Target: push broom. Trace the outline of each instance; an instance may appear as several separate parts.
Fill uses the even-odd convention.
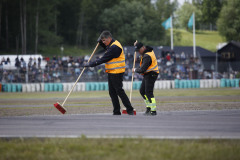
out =
[[[64,108],[64,104],[65,104],[69,96],[73,90],[77,83],[81,77],[84,71],[85,71],[85,66],[77,79],[75,83],[71,89],[67,96],[62,104],[62,105],[58,102],[54,104],[55,108],[59,110],[62,114],[65,114],[66,112],[66,108]],[[95,48],[88,61],[89,63],[90,61],[99,45],[99,44],[98,42]]]
[[[132,78],[131,82],[130,95],[130,101],[131,103],[132,93],[133,82],[134,76],[134,72],[132,72]],[[136,52],[135,50],[134,56],[133,69],[135,68]],[[122,110],[122,114],[127,114],[126,108],[125,108]],[[134,115],[136,115],[136,111],[134,108]]]

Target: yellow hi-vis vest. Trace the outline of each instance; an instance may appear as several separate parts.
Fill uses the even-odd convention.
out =
[[[147,54],[151,57],[152,63],[151,64],[148,68],[143,74],[145,74],[151,71],[153,71],[157,73],[159,73],[159,71],[156,57],[153,51],[151,52],[144,53]],[[142,58],[144,57],[141,57],[140,66],[142,65]]]
[[[125,72],[125,57],[123,49],[121,44],[116,40],[109,46],[112,47],[110,46],[115,45],[122,49],[122,51],[119,57],[118,58],[114,58],[106,63],[105,64],[105,72],[110,73],[116,74]]]

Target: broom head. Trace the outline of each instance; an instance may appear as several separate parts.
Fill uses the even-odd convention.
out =
[[[62,114],[65,114],[66,110],[61,104],[57,102],[57,103],[54,104],[55,108],[59,110]]]

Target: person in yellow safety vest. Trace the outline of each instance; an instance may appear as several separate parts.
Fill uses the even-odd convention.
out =
[[[133,107],[132,106],[123,88],[123,75],[125,71],[125,58],[124,51],[121,44],[116,40],[114,39],[109,31],[103,31],[98,39],[99,44],[106,50],[104,55],[99,59],[93,62],[84,64],[84,67],[94,67],[103,63],[105,63],[105,72],[108,73],[108,78],[109,94],[111,98],[113,106],[113,115],[121,115],[119,99],[118,98],[119,96],[122,101],[123,104],[126,108],[128,116],[129,115],[134,115]]]
[[[156,101],[153,94],[154,86],[155,82],[157,79],[159,72],[156,56],[155,55],[152,47],[146,46],[144,46],[141,42],[137,42],[137,40],[134,44],[135,48],[135,51],[139,52],[141,59],[139,68],[133,68],[133,72],[139,73],[143,75],[143,78],[140,89],[140,93],[143,98],[146,105],[146,113],[145,111],[144,115],[153,115],[151,116],[157,115],[156,108]]]

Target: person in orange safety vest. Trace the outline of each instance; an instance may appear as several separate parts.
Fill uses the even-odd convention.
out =
[[[85,64],[84,67],[94,67],[103,63],[105,63],[105,72],[108,73],[108,78],[109,94],[111,98],[113,106],[113,115],[121,115],[119,99],[118,98],[119,96],[123,104],[126,108],[127,114],[131,115],[135,115],[134,114],[133,108],[123,88],[123,77],[125,70],[125,58],[124,51],[122,45],[118,41],[114,39],[109,31],[103,31],[98,39],[99,44],[106,50],[104,55],[99,59],[93,62]]]

